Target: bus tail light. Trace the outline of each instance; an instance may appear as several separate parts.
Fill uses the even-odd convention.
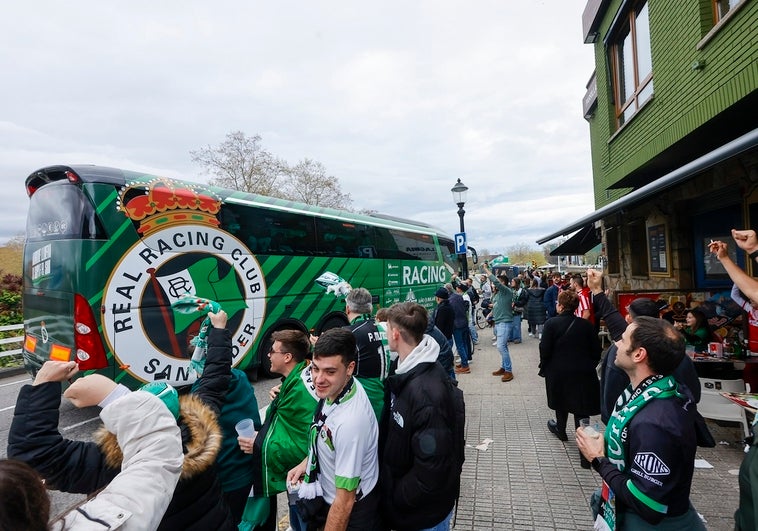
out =
[[[54,343],[51,347],[49,356],[51,360],[62,361],[66,362],[70,360],[71,349]]]
[[[24,341],[24,349],[31,354],[35,352],[37,340],[35,337],[27,334]]]
[[[75,319],[74,331],[76,354],[76,360],[80,370],[89,370],[106,368],[108,364],[94,315],[90,306],[84,297],[79,294],[75,294],[74,321]]]
[[[69,182],[76,184],[80,182],[80,179],[78,175],[71,171],[66,171],[65,174]]]

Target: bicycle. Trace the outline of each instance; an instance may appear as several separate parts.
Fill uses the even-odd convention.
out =
[[[485,316],[483,308],[480,306],[475,309],[475,322],[476,326],[480,329],[484,329],[488,327],[487,317]]]

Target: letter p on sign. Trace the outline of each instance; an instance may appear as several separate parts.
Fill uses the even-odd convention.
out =
[[[454,237],[455,246],[456,254],[466,254],[467,251],[466,246],[466,234],[462,232],[463,233],[456,233]]]

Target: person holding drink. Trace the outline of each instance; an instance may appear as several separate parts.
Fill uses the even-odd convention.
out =
[[[697,440],[696,429],[696,409],[693,398],[685,386],[680,386],[672,374],[685,355],[683,338],[669,322],[641,315],[633,320],[617,343],[618,351],[615,364],[629,376],[630,384],[615,407],[603,437],[597,437],[581,428],[577,429],[575,435],[578,448],[603,480],[603,486],[594,493],[591,504],[596,529],[643,529],[704,530],[705,526],[689,499]]]

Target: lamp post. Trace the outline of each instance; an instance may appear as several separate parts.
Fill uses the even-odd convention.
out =
[[[458,207],[458,214],[460,221],[460,232],[465,235],[464,218],[465,213],[464,206],[466,199],[468,187],[463,184],[459,178],[454,186],[451,190],[454,200]],[[462,263],[462,279],[464,280],[468,277],[467,256],[464,252]]]

